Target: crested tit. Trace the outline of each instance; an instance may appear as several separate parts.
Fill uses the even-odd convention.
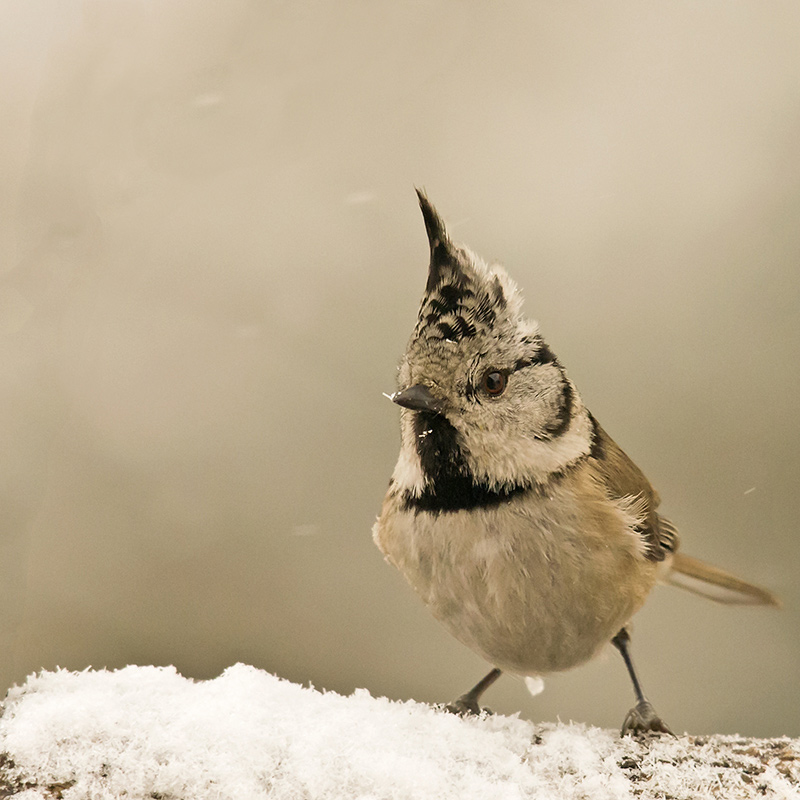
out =
[[[581,400],[578,391],[533,322],[522,316],[520,292],[501,266],[488,266],[469,250],[452,242],[443,222],[424,194],[418,193],[430,246],[430,267],[417,322],[399,368],[399,389],[390,398],[401,407],[401,451],[373,534],[387,561],[397,567],[439,621],[459,640],[494,665],[486,677],[447,707],[457,713],[479,713],[479,696],[504,672],[530,678],[574,667],[594,657],[610,640],[621,653],[632,680],[637,703],[624,720],[622,733],[670,732],[642,691],[629,654],[628,622],[659,581],[677,585],[722,602],[777,606],[773,594],[681,553],[676,528],[658,512],[659,497],[644,475],[607,434]]]

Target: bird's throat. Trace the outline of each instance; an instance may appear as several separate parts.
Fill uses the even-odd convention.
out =
[[[425,412],[414,412],[414,428],[417,452],[425,481],[425,487],[419,495],[407,490],[404,494],[405,506],[414,510],[435,513],[454,512],[496,506],[525,491],[527,487],[514,484],[500,487],[490,487],[487,482],[475,478],[468,465],[460,435],[444,415]]]

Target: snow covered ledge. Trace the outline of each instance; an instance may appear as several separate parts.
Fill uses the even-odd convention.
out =
[[[9,690],[0,719],[0,796],[27,800],[129,798],[160,800],[343,798],[452,799],[563,798],[741,798],[754,797],[797,798],[800,784],[800,739],[745,740],[737,737],[662,737],[639,741],[609,731],[576,724],[535,724],[504,715],[464,720],[415,702],[392,702],[360,690],[349,697],[302,687],[245,665],[235,665],[213,680],[194,683],[170,668],[130,667],[117,671],[44,672]]]

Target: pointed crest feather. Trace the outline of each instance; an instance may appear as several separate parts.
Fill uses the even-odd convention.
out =
[[[430,260],[429,273],[426,291],[430,291],[441,282],[447,274],[458,270],[458,250],[453,244],[449,236],[444,222],[433,205],[422,190],[416,189],[417,194],[425,225],[430,247]]]

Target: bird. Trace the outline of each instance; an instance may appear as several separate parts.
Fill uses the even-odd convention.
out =
[[[398,368],[397,390],[387,396],[400,407],[401,448],[372,536],[387,562],[397,568],[432,613],[456,639],[483,657],[493,669],[473,687],[444,707],[460,715],[481,714],[480,697],[504,672],[535,684],[544,676],[585,664],[611,644],[620,652],[633,686],[635,703],[623,720],[621,735],[672,734],[643,691],[630,652],[630,622],[657,583],[673,584],[722,603],[779,606],[775,594],[681,552],[677,527],[658,510],[661,499],[646,477],[594,418],[535,322],[523,315],[521,291],[500,264],[488,264],[464,245],[453,243],[444,221],[422,190],[416,189],[431,251],[427,280],[415,326]]]

